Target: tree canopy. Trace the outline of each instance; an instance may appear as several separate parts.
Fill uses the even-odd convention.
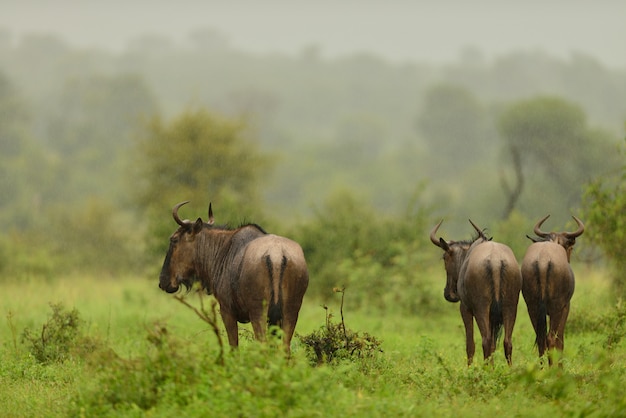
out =
[[[268,158],[259,151],[257,144],[246,135],[245,125],[240,121],[224,118],[205,109],[186,110],[170,121],[164,121],[161,116],[155,116],[147,124],[138,139],[136,151],[132,163],[136,171],[137,187],[133,187],[133,195],[140,208],[148,215],[151,238],[157,239],[156,248],[162,248],[166,238],[172,230],[171,208],[178,202],[192,200],[191,208],[195,209],[194,218],[201,214],[206,220],[207,206],[212,199],[220,204],[216,211],[217,222],[233,222],[259,215],[260,197],[259,183],[269,168]]]
[[[503,176],[503,184],[508,198],[503,218],[507,218],[511,211],[516,208],[523,193],[530,184],[536,193],[536,197],[531,197],[530,204],[534,205],[543,200],[544,204],[549,200],[544,197],[549,195],[554,208],[566,208],[580,205],[580,189],[590,180],[617,167],[619,162],[615,157],[615,145],[606,132],[590,128],[587,123],[584,111],[578,105],[558,97],[538,96],[530,99],[515,102],[508,106],[500,116],[498,122],[498,128],[513,171],[514,184],[510,184]],[[599,155],[604,155],[603,164],[597,164]]]

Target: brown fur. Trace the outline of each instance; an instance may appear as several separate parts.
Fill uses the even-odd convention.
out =
[[[181,284],[189,288],[197,280],[206,292],[214,295],[220,306],[220,311],[227,333],[230,346],[238,346],[238,322],[243,323],[251,322],[256,340],[265,340],[267,325],[279,325],[282,329],[285,348],[288,352],[304,295],[308,286],[308,273],[305,258],[300,245],[290,239],[267,233],[256,225],[248,225],[233,229],[212,226],[212,213],[208,224],[199,219],[194,223],[179,220],[177,216],[178,204],[174,211],[174,218],[180,226],[170,239],[170,245],[160,276],[160,288],[169,293],[177,292]]]
[[[479,235],[473,241],[446,241],[442,238],[436,239],[435,235],[442,221],[431,230],[430,236],[432,243],[444,250],[444,261],[447,277],[444,294],[447,301],[454,302],[460,301],[460,310],[466,333],[466,350],[468,366],[472,363],[475,352],[475,345],[473,336],[475,319],[481,335],[484,360],[490,359],[495,351],[499,331],[504,327],[504,352],[509,366],[512,361],[512,334],[516,318],[517,308],[522,281],[519,266],[511,249],[504,244],[493,242],[486,238],[482,231],[472,223]]]
[[[542,223],[547,219],[549,214],[536,224],[534,230],[539,237],[529,246],[523,260],[521,269],[523,278],[522,292],[536,336],[536,340],[539,356],[543,356],[545,352],[555,349],[563,352],[565,327],[570,308],[570,302],[575,289],[575,278],[569,262],[572,249],[576,238],[584,232],[584,226],[580,220],[574,217],[579,227],[576,232],[546,233],[540,229]],[[548,331],[547,316],[551,317]],[[552,359],[549,354],[549,363],[552,364]]]

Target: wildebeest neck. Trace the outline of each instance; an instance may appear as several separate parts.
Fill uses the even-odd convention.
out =
[[[251,241],[267,234],[261,228],[255,225],[248,225],[233,229],[221,228],[206,226],[196,239],[196,279],[200,281],[203,288],[211,294],[219,282],[232,275],[234,269],[240,269],[244,251],[247,244]]]

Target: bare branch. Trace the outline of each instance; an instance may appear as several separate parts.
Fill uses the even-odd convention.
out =
[[[218,358],[216,362],[221,365],[224,365],[224,346],[217,319],[217,313],[216,309],[217,303],[214,299],[211,303],[211,312],[207,312],[204,306],[202,294],[198,292],[201,308],[200,310],[189,303],[183,297],[175,295],[174,298],[195,312],[200,319],[209,324],[217,339],[220,351]]]

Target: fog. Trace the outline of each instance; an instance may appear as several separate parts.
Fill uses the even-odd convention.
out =
[[[90,2],[73,0],[47,1],[1,0],[0,29],[8,32],[15,43],[26,33],[55,34],[72,45],[80,47],[99,47],[118,51],[124,49],[131,40],[147,35],[160,35],[182,46],[189,42],[192,31],[211,29],[223,35],[233,46],[252,53],[296,53],[308,46],[315,45],[327,56],[332,57],[359,52],[368,52],[395,62],[420,61],[443,63],[453,60],[467,47],[473,47],[489,59],[515,50],[540,51],[563,58],[573,53],[583,53],[594,57],[608,67],[626,68],[626,27],[623,23],[626,12],[622,1],[550,1],[508,2],[481,0],[472,2],[456,1],[323,1],[309,2],[295,1],[231,2],[186,0],[177,2],[133,1]]]
[[[469,217],[483,227],[505,230],[513,244],[524,247],[529,224],[551,212],[554,229],[571,221],[570,214],[580,214],[586,184],[621,173],[626,103],[626,29],[621,2],[588,3],[580,1],[514,4],[494,1],[456,2],[319,2],[109,1],[0,1],[0,260],[16,260],[14,272],[31,269],[51,275],[71,265],[89,265],[95,270],[113,265],[142,267],[135,261],[166,243],[172,221],[169,210],[177,201],[191,200],[188,212],[205,213],[209,200],[220,210],[220,222],[240,223],[242,219],[310,232],[312,243],[327,217],[375,225],[369,218],[387,221],[422,219],[426,226],[410,226],[425,231],[437,220],[446,219],[444,236],[466,237]],[[160,131],[184,132],[199,123],[199,131],[214,132],[214,117],[245,126],[232,149],[197,149],[192,136],[171,139]],[[30,240],[46,243],[39,258],[19,257],[31,253]],[[16,247],[10,237],[17,225],[26,238]],[[223,137],[209,136],[198,144],[212,148]],[[296,225],[321,220],[318,226],[298,229]],[[133,234],[139,217],[147,230]],[[168,144],[177,144],[176,152],[161,152]]]

